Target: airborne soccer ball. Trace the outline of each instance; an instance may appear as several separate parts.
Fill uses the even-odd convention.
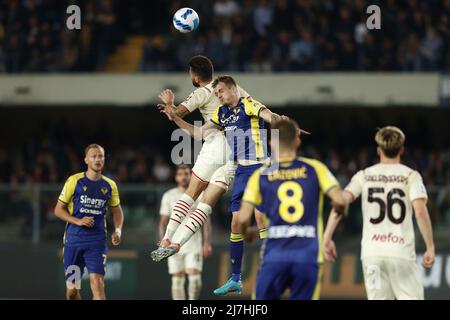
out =
[[[183,33],[187,33],[193,31],[197,29],[199,24],[199,19],[198,15],[193,9],[189,8],[181,8],[174,14],[173,19],[173,24],[176,29],[180,32]]]

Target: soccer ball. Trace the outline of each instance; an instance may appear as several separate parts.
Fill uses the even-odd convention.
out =
[[[199,18],[197,12],[190,8],[181,8],[174,14],[173,19],[173,24],[174,26],[179,32],[184,33],[188,33],[197,29],[199,24]]]

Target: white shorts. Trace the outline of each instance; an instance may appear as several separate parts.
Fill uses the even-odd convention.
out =
[[[183,253],[181,252],[169,257],[168,260],[168,264],[169,274],[173,274],[177,273],[184,272],[188,269],[194,269],[202,271],[203,263],[203,254],[201,250],[194,250],[196,251],[191,251]]]
[[[421,280],[416,262],[398,258],[376,257],[365,257],[362,261],[367,296],[369,300],[424,300],[424,289]]]
[[[232,162],[229,162],[216,170],[213,174],[210,180],[210,183],[222,188],[228,191],[229,188],[232,184],[235,176],[235,172],[238,165]]]
[[[205,182],[210,182],[214,172],[223,166],[227,163],[231,152],[225,137],[222,132],[215,132],[217,133],[212,133],[208,136],[206,138],[202,146],[202,148],[197,158],[192,171],[195,176],[201,180]]]

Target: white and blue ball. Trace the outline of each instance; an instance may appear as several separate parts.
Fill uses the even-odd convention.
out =
[[[181,8],[174,14],[173,19],[173,24],[174,26],[179,32],[184,33],[188,33],[193,31],[197,29],[199,24],[199,19],[198,15],[195,10],[194,10],[190,8]]]

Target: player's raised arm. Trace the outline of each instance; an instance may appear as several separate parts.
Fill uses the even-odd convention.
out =
[[[174,101],[175,97],[173,92],[169,89],[165,89],[167,90],[162,91],[158,96],[164,103],[167,107],[173,109],[173,110],[176,114],[178,117],[183,118],[192,112],[187,108],[187,106],[186,105],[182,103],[177,106],[175,106]]]
[[[160,112],[166,114],[166,116],[178,126],[192,136],[195,140],[201,140],[208,135],[211,131],[216,130],[221,130],[222,128],[218,125],[210,121],[205,123],[202,127],[198,127],[191,124],[185,121],[177,115],[173,109],[164,105],[158,105]]]
[[[279,120],[284,119],[288,119],[288,117],[283,115],[279,115],[269,110],[266,106],[262,106],[262,108],[259,114],[259,115],[264,121],[268,123],[272,123]]]

